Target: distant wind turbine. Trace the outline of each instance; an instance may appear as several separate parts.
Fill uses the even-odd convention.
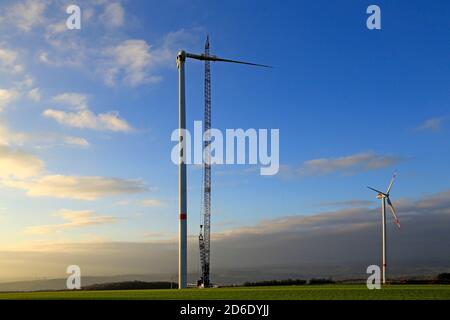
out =
[[[386,202],[389,207],[393,215],[396,224],[400,229],[400,222],[397,216],[396,211],[390,199],[390,192],[394,182],[397,175],[397,171],[393,176],[389,185],[385,193],[371,187],[367,187],[377,193],[377,198],[381,200],[382,222],[382,283],[385,284],[386,282],[386,265],[387,267],[386,260]]]

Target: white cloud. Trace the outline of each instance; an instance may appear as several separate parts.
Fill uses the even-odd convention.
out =
[[[63,125],[78,128],[85,128],[97,130],[104,130],[118,132],[130,132],[132,129],[126,121],[120,118],[117,112],[102,113],[97,115],[88,110],[83,110],[76,112],[67,112],[59,110],[48,109],[43,112],[44,117],[51,118]]]
[[[162,239],[167,238],[167,234],[159,232],[146,232],[142,235],[147,239],[153,239],[151,240],[158,239]]]
[[[87,140],[79,137],[54,135],[31,135],[20,133],[11,133],[6,126],[0,124],[0,184],[7,187],[25,190],[27,194],[32,197],[46,197],[65,198],[85,200],[94,200],[101,197],[125,194],[131,194],[143,192],[149,190],[143,180],[112,178],[97,176],[77,176],[55,175],[42,175],[44,167],[44,162],[35,156],[19,149],[12,148],[10,144],[23,143],[27,141],[43,141],[47,143],[68,145],[86,148],[90,145]]]
[[[56,48],[56,50],[42,50],[37,54],[37,58],[40,63],[53,67],[60,67],[64,68],[73,67],[80,67],[87,64],[86,59],[86,48],[80,45],[73,44],[70,40],[52,40],[51,44],[55,47],[61,46],[63,48]]]
[[[164,205],[165,204],[161,201],[157,199],[145,199],[141,201],[141,205],[145,207],[160,207]]]
[[[48,53],[44,51],[44,52],[39,53],[38,58],[39,61],[46,64],[50,64],[50,61],[48,57]]]
[[[24,151],[12,148],[6,145],[0,145],[0,177],[6,179],[13,178],[17,178],[22,179],[36,176],[40,174],[44,166],[44,162],[35,156],[28,153]]]
[[[31,100],[35,102],[39,102],[41,99],[41,93],[39,88],[33,88],[28,92],[27,97]]]
[[[124,9],[120,3],[116,2],[108,4],[104,7],[104,11],[100,17],[100,20],[105,26],[110,27],[118,27],[123,26],[125,13]]]
[[[374,201],[353,199],[354,200],[334,201],[325,201],[318,204],[322,206],[342,207],[365,207],[373,205],[375,203],[373,202]]]
[[[1,122],[0,123],[0,145],[5,145],[9,146],[14,145],[23,145],[28,139],[29,138],[27,134],[20,132],[13,132],[9,129],[5,123]]]
[[[148,70],[152,62],[152,57],[150,53],[150,47],[145,40],[127,40],[114,47],[111,47],[105,50],[105,55],[111,58],[111,60],[103,71],[106,84],[111,85],[115,84],[119,76],[123,77],[125,83],[129,85],[134,86],[148,82],[155,82],[159,81],[159,77],[151,76],[148,74]]]
[[[48,109],[43,112],[43,116],[53,119],[63,125],[78,128],[85,128],[103,131],[124,132],[128,132],[133,130],[126,120],[120,118],[118,112],[112,111],[105,113],[95,114],[91,111],[89,109],[87,102],[87,98],[85,95],[77,93],[64,93],[53,98],[53,101],[70,106],[70,107],[76,111],[70,112],[53,109]]]
[[[0,69],[1,71],[10,73],[15,74],[21,73],[24,71],[24,67],[19,61],[19,56],[18,52],[15,51],[10,49],[4,48],[0,48]]]
[[[34,81],[32,75],[26,74],[23,79],[19,82],[18,81],[17,87],[21,89],[22,90],[33,87]]]
[[[305,161],[299,168],[293,168],[284,166],[281,170],[285,173],[302,176],[315,175],[324,175],[338,172],[342,172],[347,174],[379,169],[388,167],[402,161],[402,158],[390,155],[379,155],[372,152],[364,152],[347,156],[332,158],[322,158]]]
[[[425,122],[415,129],[425,131],[430,131],[437,132],[441,130],[444,122],[445,121],[445,117],[437,117],[435,118],[427,119]]]
[[[70,136],[64,136],[63,138],[64,142],[68,145],[76,146],[84,148],[86,148],[90,146],[89,142],[86,139],[78,137]]]
[[[88,72],[94,71],[96,75],[102,78],[104,83],[109,86],[121,85],[136,86],[148,83],[158,83],[163,78],[156,72],[157,68],[174,66],[174,59],[179,48],[185,47],[198,42],[198,28],[190,30],[181,29],[177,31],[166,34],[161,40],[151,44],[141,39],[130,39],[119,42],[106,41],[104,47],[99,47],[98,42],[92,44],[90,39],[81,37],[60,31],[64,28],[59,24],[50,24],[43,35],[50,47],[37,50],[37,58],[39,62],[54,67],[74,67],[84,69]],[[119,2],[105,4],[103,13],[94,17],[102,23],[108,23],[109,26],[116,27],[124,23],[123,9]],[[112,31],[108,28],[106,38],[115,39],[118,37],[108,37]]]
[[[17,3],[12,6],[6,10],[7,14],[6,19],[15,26],[21,30],[26,32],[30,31],[33,27],[38,26],[43,24],[45,20],[44,13],[47,6],[47,1],[39,0],[26,0]]]
[[[177,52],[180,48],[187,48],[198,43],[200,39],[199,34],[203,33],[201,28],[195,28],[191,30],[187,30],[183,28],[178,30],[167,33],[164,37],[161,45],[152,52],[155,63],[165,65],[169,65],[174,66],[174,62],[173,62]]]
[[[73,136],[69,136],[53,133],[42,133],[36,132],[32,134],[24,132],[19,132],[10,130],[6,124],[0,121],[0,145],[4,145],[11,146],[17,145],[21,146],[26,144],[41,149],[57,146],[68,146],[75,147],[86,148],[90,146],[89,142],[85,139],[80,137]]]
[[[3,65],[7,66],[11,66],[15,64],[17,59],[17,53],[14,51],[8,49],[0,48],[0,63]]]
[[[83,22],[86,22],[91,21],[95,14],[95,10],[92,8],[84,8],[82,16]]]
[[[0,88],[0,112],[3,111],[6,106],[7,106],[16,99],[19,95],[19,94],[16,90],[12,89],[4,89]]]
[[[109,216],[96,216],[94,211],[90,210],[78,210],[78,211],[63,209],[57,214],[60,216],[66,221],[60,224],[56,224],[36,226],[27,227],[25,232],[31,234],[46,234],[65,231],[66,229],[82,228],[101,225],[108,224],[116,222],[116,218]]]
[[[90,143],[85,139],[81,137],[72,136],[68,136],[55,133],[36,133],[34,134],[25,134],[27,144],[28,144],[37,149],[47,149],[55,147],[71,147],[82,148],[84,149],[90,147]]]
[[[52,98],[52,101],[70,106],[77,110],[89,109],[87,104],[88,98],[86,95],[79,93],[74,93],[68,92],[70,93],[65,93],[57,95]]]
[[[198,42],[198,31],[201,29],[195,29],[188,31],[184,28],[165,35],[159,46],[152,46],[145,41],[135,39],[127,40],[115,46],[110,47],[104,50],[104,54],[108,59],[99,65],[98,73],[102,75],[105,83],[112,86],[121,81],[128,85],[134,86],[146,83],[156,83],[161,81],[161,77],[155,74],[155,69],[161,67],[174,66],[174,59],[179,48],[188,46]]]
[[[54,175],[48,175],[40,178],[26,181],[8,180],[2,181],[5,186],[26,190],[28,196],[37,197],[45,197],[66,198],[84,200],[94,200],[101,197],[112,196],[123,194],[131,194],[143,192],[147,190],[145,183],[141,180],[128,180],[117,178],[109,178],[97,176],[76,176]]]
[[[65,21],[62,21],[58,23],[49,24],[46,29],[47,31],[47,36],[52,35],[59,34],[63,32],[67,31],[67,27],[65,23]]]

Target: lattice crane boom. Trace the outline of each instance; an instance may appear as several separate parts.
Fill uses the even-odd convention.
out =
[[[205,102],[204,111],[204,143],[203,180],[203,184],[202,223],[200,227],[199,243],[201,268],[201,285],[205,287],[210,287],[210,229],[211,207],[211,166],[210,161],[211,157],[210,148],[211,110],[211,80],[210,61],[205,59],[205,72],[204,95]],[[210,55],[209,37],[208,36],[205,45],[205,57],[209,57]]]

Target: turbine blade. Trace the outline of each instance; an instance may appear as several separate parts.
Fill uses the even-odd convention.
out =
[[[233,63],[249,65],[262,67],[269,68],[274,68],[271,66],[265,65],[242,61],[226,59],[215,57],[211,61],[227,62],[232,63]]]
[[[368,186],[366,187],[378,193],[380,193],[384,195],[386,194],[378,190]]]
[[[255,66],[269,68],[274,68],[271,66],[261,64],[259,64],[243,61],[220,58],[215,56],[207,56],[203,54],[201,55],[196,54],[186,53],[186,56],[190,58],[199,60],[208,61],[226,62],[233,63],[242,64]]]
[[[393,176],[387,190],[386,194],[390,195],[389,194],[395,179],[397,175],[397,171],[396,171]]]
[[[400,229],[400,222],[396,214],[396,211],[389,197],[387,197],[387,202],[390,209],[392,213],[395,220],[395,222]]]

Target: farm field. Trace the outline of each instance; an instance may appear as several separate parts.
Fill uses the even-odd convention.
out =
[[[284,286],[217,288],[205,289],[186,289],[182,290],[172,289],[136,290],[89,291],[68,291],[46,292],[0,293],[0,299],[13,299],[58,300],[62,299],[101,300],[450,300],[450,285],[397,285],[387,286],[380,290],[368,290],[365,285],[326,285],[306,286]]]

